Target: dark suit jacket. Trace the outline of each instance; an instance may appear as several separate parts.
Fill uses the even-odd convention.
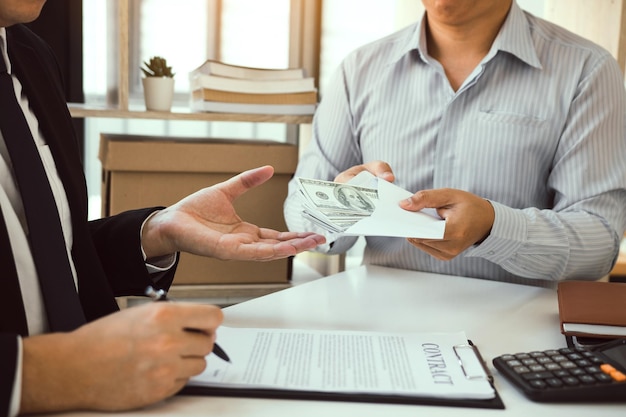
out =
[[[52,51],[43,41],[21,24],[7,28],[8,51],[14,73],[21,82],[54,158],[69,201],[72,216],[73,242],[72,257],[77,271],[79,295],[87,321],[93,320],[118,309],[114,296],[142,294],[147,285],[152,284],[141,255],[140,242],[140,225],[155,208],[138,210],[91,222],[87,221],[87,192],[79,148],[71,119],[63,95],[61,74]],[[4,221],[0,218],[0,283],[5,301],[0,301],[0,415],[6,415],[14,380],[18,334],[27,335],[25,315],[14,263]],[[169,286],[173,278],[174,268],[158,281],[161,286]]]

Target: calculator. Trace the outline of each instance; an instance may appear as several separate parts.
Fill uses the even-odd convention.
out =
[[[493,359],[493,364],[499,372],[530,399],[539,402],[574,402],[617,401],[626,402],[626,339],[619,339],[591,348],[573,347],[502,355]]]

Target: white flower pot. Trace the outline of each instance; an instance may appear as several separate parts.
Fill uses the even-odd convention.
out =
[[[146,110],[157,111],[170,111],[172,104],[174,92],[174,78],[168,77],[146,77],[142,79],[146,109]]]

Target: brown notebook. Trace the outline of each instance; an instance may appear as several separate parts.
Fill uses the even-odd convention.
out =
[[[607,338],[626,337],[626,283],[582,281],[566,281],[558,283],[558,301],[561,329],[562,333],[567,336],[574,336]]]

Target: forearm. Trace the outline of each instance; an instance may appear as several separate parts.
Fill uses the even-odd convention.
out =
[[[89,392],[82,384],[86,382],[75,371],[81,368],[86,371],[88,367],[83,364],[78,367],[75,366],[83,354],[79,349],[75,349],[70,337],[63,333],[46,334],[23,339],[22,388],[20,407],[20,414],[25,414],[71,410],[86,408],[89,404]]]
[[[493,203],[496,214],[496,220],[489,237],[478,246],[469,249],[464,256],[481,257],[500,266],[513,274],[527,278],[556,280],[573,279],[599,279],[610,271],[618,253],[620,241],[623,234],[623,226],[610,226],[606,219],[585,211],[557,212],[550,210],[527,209],[517,210]]]
[[[70,333],[54,333],[23,338],[23,351],[21,413],[49,412],[71,410],[94,410],[109,411],[130,410],[158,402],[178,392],[192,375],[200,374],[206,365],[205,358],[211,351],[216,330],[223,320],[223,314],[218,307],[205,304],[183,303],[148,303],[135,307],[127,308],[89,323]],[[184,332],[186,328],[200,329],[200,332]]]

